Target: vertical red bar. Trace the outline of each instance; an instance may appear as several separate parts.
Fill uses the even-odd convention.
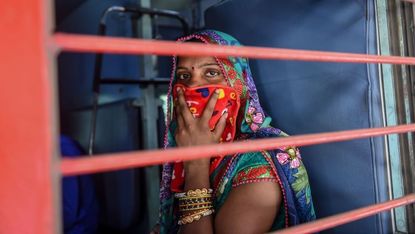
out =
[[[15,234],[33,233],[38,234],[46,234],[59,233],[60,219],[56,209],[57,205],[58,186],[57,159],[55,150],[56,128],[54,85],[51,53],[47,52],[47,41],[50,36],[51,12],[50,0],[7,0],[1,2],[0,25],[0,138],[0,233]]]

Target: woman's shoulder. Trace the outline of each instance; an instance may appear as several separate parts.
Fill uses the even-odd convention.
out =
[[[306,169],[303,163],[299,149],[293,146],[283,146],[285,147],[280,147],[273,150],[260,151],[244,153],[236,156],[234,164],[235,170],[234,182],[239,185],[242,178],[247,178],[246,174],[250,177],[265,178],[274,178],[282,176],[286,178],[289,183],[294,183],[299,179],[306,178],[308,181]]]
[[[276,172],[272,164],[271,158],[268,158],[269,152],[265,151],[257,151],[255,152],[250,152],[241,154],[237,156],[235,160],[235,174],[232,180],[233,187],[243,184],[259,182],[266,181],[276,181],[277,179]]]
[[[238,167],[246,167],[258,165],[263,164],[268,164],[267,158],[270,153],[271,152],[265,151],[256,151],[252,152],[247,152],[239,154],[235,156],[236,163]]]
[[[282,146],[284,147],[279,147],[271,150],[267,150],[250,152],[241,153],[235,156],[234,160],[237,167],[241,168],[259,165],[272,165],[277,162],[283,166],[288,166],[291,168],[295,168],[299,167],[302,163],[301,159],[301,154],[299,148],[294,146]]]

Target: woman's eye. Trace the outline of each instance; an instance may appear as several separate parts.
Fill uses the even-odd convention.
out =
[[[211,70],[213,71],[208,71],[206,74],[207,77],[215,77],[220,75],[220,72],[216,71]]]
[[[177,73],[177,78],[181,80],[185,80],[190,78],[190,74],[186,73],[179,73],[178,75]]]

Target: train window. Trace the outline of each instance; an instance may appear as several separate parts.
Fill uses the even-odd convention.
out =
[[[414,32],[414,6],[410,2],[400,1],[388,1],[378,0],[377,5],[379,42],[380,54],[384,55],[407,56],[414,57],[415,53]],[[383,88],[385,111],[385,117],[386,125],[406,124],[414,122],[415,72],[414,66],[406,65],[390,65],[385,64],[380,65],[383,82]],[[390,176],[391,192],[393,197],[399,197],[406,193],[410,193],[415,191],[415,166],[414,145],[415,141],[413,133],[409,133],[387,137],[388,145],[390,168],[389,166]],[[414,206],[408,206],[399,208],[395,210],[395,226],[397,231],[413,233],[415,229],[415,213]]]

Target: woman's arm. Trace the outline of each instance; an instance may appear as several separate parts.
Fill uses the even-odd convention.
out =
[[[175,109],[178,126],[175,135],[176,142],[179,147],[218,143],[226,123],[227,112],[222,116],[213,132],[209,129],[208,122],[212,115],[218,96],[218,92],[214,93],[207,104],[201,118],[199,119],[195,119],[190,112],[185,101],[182,90],[178,90],[178,100],[175,101],[176,105]],[[210,158],[205,158],[184,162],[185,176],[185,184],[184,189],[185,191],[204,188],[210,188],[209,174]],[[184,225],[180,229],[180,233],[205,233],[209,234],[213,233],[213,226],[212,215],[201,218],[199,221]]]
[[[259,182],[249,184],[241,185],[232,189],[226,201],[215,218],[215,233],[219,234],[232,233],[245,234],[264,233],[269,232],[280,208],[282,196],[278,183],[270,182]]]
[[[257,183],[245,184],[232,189],[226,201],[220,210],[216,215],[215,220],[210,216],[204,217],[198,221],[182,226],[179,232],[184,234],[191,233],[196,233],[209,234],[216,233],[220,234],[233,233],[245,233],[250,234],[267,232],[271,229],[273,222],[279,211],[282,200],[282,195],[278,183],[270,182],[259,182]],[[201,188],[209,186],[208,172],[208,168],[194,167],[190,167],[186,175],[186,181],[185,190]]]

